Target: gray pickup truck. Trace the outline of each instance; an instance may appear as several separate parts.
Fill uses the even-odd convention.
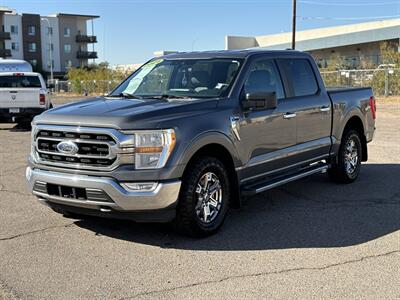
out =
[[[190,235],[203,236],[216,232],[222,225],[230,206],[239,206],[244,198],[312,174],[327,172],[333,181],[345,183],[353,182],[359,176],[361,161],[367,161],[367,144],[374,136],[376,107],[371,88],[340,89],[326,90],[314,60],[309,54],[293,51],[240,50],[180,53],[155,58],[146,63],[106,96],[69,104],[47,111],[34,119],[32,133],[32,149],[26,174],[30,189],[40,202],[65,215],[90,215],[130,219],[140,222],[172,222],[177,230]]]

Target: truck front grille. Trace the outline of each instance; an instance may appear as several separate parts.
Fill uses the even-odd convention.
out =
[[[35,128],[34,135],[34,140],[35,154],[38,162],[45,164],[59,167],[96,170],[110,170],[118,165],[118,142],[120,142],[116,137],[119,133],[112,129],[108,129],[65,126],[53,126],[41,125]],[[65,150],[59,147],[64,141],[72,145],[73,149]]]
[[[107,202],[111,203],[113,202],[109,196],[102,190],[98,189],[82,188],[53,184],[37,181],[36,180],[33,190],[50,196],[54,196],[66,199],[89,201],[103,202]]]

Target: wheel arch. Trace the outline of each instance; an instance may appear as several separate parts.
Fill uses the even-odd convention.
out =
[[[361,118],[357,115],[354,115],[349,118],[345,124],[344,128],[343,128],[341,137],[343,137],[344,133],[349,130],[351,129],[355,130],[359,133],[361,141],[362,149],[362,161],[367,161],[368,159],[368,154],[367,143],[365,133],[364,125]]]
[[[234,145],[228,137],[220,133],[208,133],[196,139],[188,148],[183,156],[182,163],[186,166],[183,172],[183,176],[195,161],[200,157],[208,156],[217,158],[222,162],[227,169],[231,184],[232,184],[233,197],[231,205],[236,206],[240,206],[240,194],[237,174],[235,169],[240,163]]]

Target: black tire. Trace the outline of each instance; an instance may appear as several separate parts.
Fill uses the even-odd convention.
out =
[[[18,120],[16,127],[15,125],[15,129],[27,130],[31,130],[31,121],[28,119]]]
[[[177,210],[177,215],[173,223],[176,230],[183,234],[196,237],[203,237],[215,234],[222,225],[227,214],[231,197],[231,185],[226,167],[221,161],[213,157],[200,157],[189,166],[182,179],[182,183]],[[207,214],[202,212],[198,205],[201,201],[204,209],[206,200],[211,198],[199,196],[198,187],[206,174],[213,174],[214,184],[214,188],[219,183],[221,187],[218,196],[222,194],[222,198],[219,203],[219,209],[217,212],[213,211],[213,218],[215,219],[210,218],[209,222],[204,222],[202,218],[207,219]],[[208,205],[209,209],[216,207]],[[203,217],[201,217],[197,214],[203,214]],[[216,194],[211,194],[215,197]],[[203,190],[208,191],[207,188]]]
[[[362,152],[362,147],[360,135],[358,131],[350,129],[344,132],[339,150],[338,156],[332,164],[331,168],[328,170],[328,174],[331,180],[338,183],[350,183],[354,182],[357,178],[359,174],[361,166]],[[349,154],[347,149],[348,143],[353,143],[355,150],[357,154],[357,160],[355,164],[353,160],[350,164],[346,159]]]

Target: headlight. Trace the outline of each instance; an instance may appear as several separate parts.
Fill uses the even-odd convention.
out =
[[[175,145],[176,140],[175,133],[173,129],[166,130],[144,131],[139,131],[135,132],[135,169],[158,169],[164,167]]]
[[[33,160],[35,161],[35,153],[36,149],[35,140],[36,131],[36,127],[32,121],[31,128],[31,152],[30,154]]]

